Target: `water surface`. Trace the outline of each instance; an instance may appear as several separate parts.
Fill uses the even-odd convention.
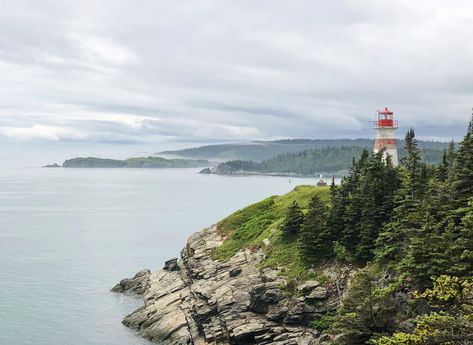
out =
[[[219,220],[235,210],[273,194],[281,194],[290,190],[297,184],[315,183],[314,179],[293,179],[291,184],[285,177],[234,177],[197,174],[197,169],[73,169],[1,168],[0,176],[0,345],[135,345],[148,343],[120,324],[123,316],[140,306],[141,300],[109,292],[110,288],[121,279],[132,275],[143,268],[159,269],[167,258],[176,257],[190,234]]]

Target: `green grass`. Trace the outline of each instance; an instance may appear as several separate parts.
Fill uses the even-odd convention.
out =
[[[230,258],[241,249],[262,247],[265,252],[266,257],[262,263],[262,267],[283,267],[282,273],[291,280],[299,281],[315,277],[315,273],[310,273],[300,256],[296,236],[289,238],[281,235],[280,226],[286,214],[287,210],[295,199],[305,212],[312,196],[318,193],[325,202],[329,202],[329,187],[299,186],[289,193],[281,196],[273,196],[236,212],[218,223],[218,230],[226,238],[223,244],[214,251],[214,258],[224,261]],[[266,247],[263,243],[264,238],[270,239],[270,245]]]

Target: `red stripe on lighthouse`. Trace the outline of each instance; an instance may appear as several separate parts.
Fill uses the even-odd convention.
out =
[[[376,139],[375,142],[377,144],[391,145],[395,145],[396,143],[396,139]]]
[[[396,145],[396,139],[376,139],[375,142],[375,146],[374,144],[375,149],[380,149],[388,147],[395,147]]]

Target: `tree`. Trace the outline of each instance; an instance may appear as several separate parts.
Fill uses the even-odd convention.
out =
[[[380,272],[372,266],[367,266],[357,272],[352,281],[349,289],[343,301],[338,315],[330,332],[341,335],[336,342],[337,345],[351,345],[364,344],[374,335],[385,334],[394,330],[394,324],[395,304],[392,295],[392,291],[388,288],[384,287],[385,283],[381,277]]]
[[[446,181],[450,178],[453,166],[454,159],[455,155],[455,145],[453,141],[451,141],[448,146],[448,148],[444,151],[441,162],[440,163],[437,169],[436,174],[437,179],[441,182],[445,182]]]
[[[460,142],[453,166],[451,182],[451,197],[450,204],[456,208],[466,207],[469,199],[473,196],[473,115],[469,124],[467,132],[462,141]],[[459,223],[462,216],[462,212],[456,212],[453,216],[457,224]]]
[[[422,177],[422,167],[419,150],[417,147],[414,130],[410,129],[406,134],[405,143],[405,148],[407,152],[407,156],[402,160],[402,165],[398,171],[400,181],[400,186],[395,195],[394,202],[396,206],[393,212],[390,222],[384,227],[376,241],[376,245],[375,256],[378,263],[382,263],[387,265],[391,268],[395,268],[402,259],[410,245],[410,241],[423,225],[424,221],[424,215],[421,202],[424,195],[426,181]]]
[[[444,243],[432,217],[427,214],[424,219],[424,223],[420,228],[415,230],[411,233],[410,246],[406,248],[406,252],[399,263],[399,271],[403,273],[409,281],[421,289],[425,288],[429,284],[431,277],[445,272],[444,247]]]
[[[297,202],[293,200],[293,202],[289,208],[286,216],[283,223],[282,228],[283,233],[287,236],[294,235],[298,234],[304,221],[304,216]]]
[[[326,223],[327,221],[327,208],[325,204],[321,199],[319,195],[314,195],[309,204],[309,209],[302,227],[299,239],[299,245],[301,254],[304,261],[310,264],[316,263],[328,258],[333,257],[333,247],[330,238],[330,233]]]
[[[405,139],[405,148],[408,154],[400,161],[405,167],[407,173],[406,175],[407,181],[406,185],[407,189],[406,197],[409,197],[413,202],[418,201],[421,195],[424,188],[422,184],[422,167],[420,155],[420,150],[418,149],[417,142],[415,135],[414,129],[410,128],[406,134]]]
[[[471,197],[467,207],[461,209],[458,211],[465,215],[462,217],[461,224],[455,229],[457,230],[452,237],[457,237],[452,241],[450,238],[449,249],[451,253],[451,258],[448,270],[449,273],[461,276],[471,274],[473,267],[473,197]]]

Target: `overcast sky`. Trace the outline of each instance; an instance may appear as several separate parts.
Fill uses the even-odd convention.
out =
[[[393,109],[402,127],[397,134],[402,137],[406,127],[414,126],[419,137],[447,140],[461,137],[465,131],[473,103],[473,1],[399,0],[395,1],[365,0],[342,1],[254,0],[130,1],[0,0],[0,142],[12,144],[29,142],[50,147],[67,143],[107,144],[141,144],[158,148],[187,143],[205,143],[294,137],[311,138],[367,137],[374,135],[370,123],[377,109],[388,106]]]

